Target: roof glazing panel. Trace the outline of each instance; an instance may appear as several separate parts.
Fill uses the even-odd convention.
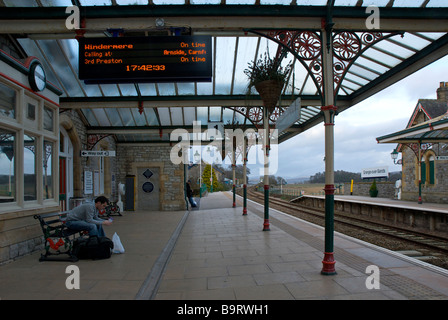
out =
[[[248,119],[225,104],[232,99],[240,101],[246,95],[247,79],[244,71],[253,60],[257,59],[267,51],[272,57],[277,53],[278,43],[252,33],[235,35],[235,33],[224,34],[219,30],[213,30],[208,33],[212,36],[212,46],[214,61],[213,78],[211,82],[197,83],[155,83],[87,85],[77,79],[78,61],[78,42],[73,39],[67,39],[63,36],[50,39],[37,35],[17,39],[28,55],[38,57],[43,63],[50,81],[60,88],[63,93],[61,98],[98,98],[84,103],[81,109],[89,126],[189,126],[195,118],[205,124],[209,121],[233,122],[235,118],[242,124]],[[397,35],[378,42],[360,55],[347,71],[346,76],[341,83],[338,93],[341,97],[349,97],[398,66],[445,35],[447,33],[427,32],[404,32],[403,36]],[[198,7],[202,5],[223,8],[227,5],[253,5],[257,4],[257,8],[276,5],[287,7],[308,6],[315,7],[328,5],[328,0],[189,0],[79,0],[82,6],[114,7],[121,6],[172,6]],[[294,99],[300,95],[306,95],[315,100],[319,100],[319,90],[304,64],[288,53],[282,61],[282,66],[291,62],[295,65],[284,90],[284,98]],[[448,1],[436,0],[362,0],[335,0],[335,6],[364,7],[371,5],[396,8],[448,7]],[[65,0],[3,0],[4,6],[25,7],[62,7],[72,5],[73,1]],[[113,102],[114,106],[104,107],[92,103],[100,98],[122,99],[127,102],[129,97],[135,97],[135,107],[129,108],[120,107],[120,102]],[[302,99],[302,104],[309,108],[303,109],[302,118],[296,123],[303,124],[320,114],[319,107],[306,106],[307,101]],[[189,101],[188,107],[179,107],[178,102],[169,107],[172,100],[181,101]],[[163,106],[152,107],[152,102],[158,99],[164,102]],[[137,109],[142,98],[145,103],[143,110]],[[139,141],[142,137],[135,135],[132,140]],[[111,36],[104,29],[104,36]],[[120,15],[119,9],[112,14]],[[223,100],[214,102],[210,99]],[[192,102],[192,96],[197,100]],[[316,34],[321,35],[319,29]]]
[[[442,0],[430,0],[426,7],[447,7],[447,5],[448,5],[446,1]]]
[[[259,4],[254,0],[191,0],[188,2],[185,0],[117,0],[79,0],[80,6],[111,6],[116,5],[120,6],[141,5],[175,5],[199,5],[253,5],[270,6],[274,5],[285,6],[325,6],[329,4],[329,0],[259,0]],[[366,7],[372,5],[380,7],[384,7],[388,6],[400,8],[405,7],[413,8],[426,7],[448,7],[447,1],[443,0],[409,0],[394,0],[391,4],[391,0],[364,0],[361,2],[357,0],[335,0],[334,6],[347,6],[352,7],[359,6]],[[41,5],[45,7],[64,7],[73,5],[72,0],[42,0],[38,2],[35,0],[3,0],[6,6],[25,7],[38,7]]]

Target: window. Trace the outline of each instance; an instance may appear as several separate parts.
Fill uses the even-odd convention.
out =
[[[430,185],[434,185],[435,183],[435,161],[434,163],[435,158],[433,154],[426,154],[428,155],[424,155],[421,159],[421,180],[422,184]]]
[[[57,161],[59,132],[57,106],[52,104],[43,97],[31,93],[0,77],[0,216],[12,210],[16,211],[21,208],[36,209],[51,207],[57,208],[57,184],[58,168]]]
[[[0,129],[0,203],[5,202],[12,202],[16,201],[15,197],[16,193],[15,182],[15,163],[14,158],[15,152],[15,134],[12,132],[6,130]]]
[[[431,155],[428,160],[428,173],[429,177],[428,181],[430,185],[434,185],[435,183],[435,176],[434,159],[435,159],[433,155]]]
[[[27,112],[26,114],[28,119],[33,120],[37,119],[36,118],[36,106],[34,104],[28,103]]]
[[[65,149],[65,138],[62,132],[61,130],[59,137],[60,135],[59,152],[62,153],[66,152]]]
[[[15,119],[15,110],[16,98],[16,94],[15,90],[12,89],[1,83],[0,84],[0,115],[14,119]]]
[[[54,111],[51,109],[47,107],[44,107],[44,121],[43,126],[45,130],[52,131],[53,133],[54,129],[54,120],[53,122],[54,115]]]
[[[24,137],[24,200],[26,201],[37,200],[36,175],[36,138],[30,135],[25,134]]]
[[[54,143],[50,141],[44,141],[44,147],[43,170],[43,199],[50,199],[54,197],[53,188],[53,174],[52,165],[53,157]]]
[[[426,163],[424,155],[421,159],[421,180],[422,184],[425,184],[426,180]]]

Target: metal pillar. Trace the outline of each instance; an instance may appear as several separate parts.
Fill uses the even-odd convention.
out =
[[[211,184],[210,189],[210,193],[213,193],[213,158],[210,165],[211,165],[211,169],[210,173],[211,171],[210,175],[211,174],[210,178]]]
[[[247,215],[247,149],[247,139],[245,136],[243,139],[243,215]]]
[[[334,105],[330,105],[322,107],[325,117],[325,185],[324,189],[325,193],[325,244],[323,266],[321,273],[327,275],[336,274],[335,266],[335,262],[333,254],[334,248],[334,194],[335,190],[334,183],[334,117],[337,109]]]
[[[233,184],[232,188],[233,196],[233,203],[232,207],[235,208],[236,206],[236,171],[235,173],[236,167],[236,162],[235,149],[235,145],[234,143],[232,150],[232,180]]]
[[[334,80],[333,57],[332,34],[332,24],[331,20],[327,18],[325,29],[322,33],[323,37],[323,59],[324,105],[321,109],[324,115],[325,139],[325,228],[325,244],[323,266],[321,273],[325,275],[332,275],[336,274],[335,266],[334,253],[334,193],[335,189],[334,184],[334,119],[337,109],[334,105]]]
[[[183,163],[184,179],[183,183],[184,189],[184,198],[186,205],[186,210],[189,210],[189,203],[186,190],[187,176],[187,171],[188,173],[187,167],[188,153],[187,148],[183,147],[182,150]]]
[[[264,139],[264,180],[263,178],[264,186],[264,216],[263,231],[270,231],[269,214],[269,151],[270,147],[269,136],[269,121],[268,110],[265,106],[263,109]]]
[[[419,141],[418,144],[418,183],[418,204],[422,204],[422,193],[421,195],[422,189],[421,191],[422,182],[421,177],[422,179],[421,164],[421,157],[422,159],[421,150],[421,141]]]

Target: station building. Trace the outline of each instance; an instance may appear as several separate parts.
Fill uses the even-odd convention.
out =
[[[421,195],[423,201],[438,203],[448,203],[448,144],[442,140],[439,142],[436,136],[433,141],[425,144],[422,149],[421,156]],[[437,99],[420,99],[409,121],[407,129],[425,123],[429,124],[437,120],[448,119],[448,83],[441,81],[440,86],[437,90]],[[419,171],[418,158],[412,148],[413,144],[403,144],[397,147],[402,153],[402,157],[403,161],[402,166],[402,190],[403,200],[414,200],[418,197]]]
[[[395,152],[401,153],[401,159],[395,162],[402,165],[402,173],[401,196],[401,200],[438,203],[448,203],[448,123],[448,83],[444,82],[440,82],[436,99],[419,99],[415,108],[410,118],[406,128],[398,132],[377,138],[378,142],[399,143],[394,151]]]
[[[119,146],[112,137],[106,134],[87,134],[87,129],[81,118],[80,113],[75,110],[60,110],[59,103],[60,89],[51,83],[39,84],[39,60],[33,57],[23,58],[6,38],[2,37],[2,49],[0,53],[0,140],[2,152],[0,182],[0,244],[0,261],[7,261],[13,258],[35,250],[42,245],[40,226],[31,219],[33,215],[68,210],[85,201],[93,201],[98,195],[104,195],[113,201],[117,201],[119,182],[125,184],[127,177],[136,186],[132,207],[128,206],[127,210],[137,210],[143,208],[151,210],[185,210],[184,183],[184,171],[183,164],[174,164],[170,159],[171,146],[158,144],[151,145]],[[83,150],[104,152],[113,151],[115,156],[83,156]],[[143,187],[148,180],[154,192],[147,193]],[[44,90],[37,89],[38,85],[44,85]]]

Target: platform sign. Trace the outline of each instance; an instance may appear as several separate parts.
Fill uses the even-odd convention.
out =
[[[362,169],[361,176],[362,179],[377,178],[387,178],[389,175],[388,171],[388,167],[378,167],[374,168],[370,168]]]
[[[105,157],[115,157],[116,153],[115,151],[96,151],[82,150],[81,152],[81,156],[88,157],[98,157],[100,156]]]
[[[279,133],[280,133],[285,130],[292,126],[292,125],[300,119],[301,113],[301,99],[297,98],[279,117],[276,122],[276,130],[277,128]]]
[[[93,83],[119,83],[142,82],[210,82],[212,77],[212,48],[210,36],[156,36],[152,37],[119,37],[79,38],[79,79],[84,80],[86,84]]]

